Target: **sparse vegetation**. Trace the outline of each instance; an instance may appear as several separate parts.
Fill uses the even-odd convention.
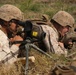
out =
[[[56,12],[60,10],[64,10],[70,13],[74,16],[76,14],[72,14],[76,12],[76,3],[75,5],[76,1],[75,0],[71,1],[73,0],[0,0],[0,6],[4,4],[12,4],[17,6],[18,7],[24,12],[26,20],[27,18],[40,17],[38,16],[37,15],[41,14],[39,15],[46,14],[50,16],[50,19]],[[35,13],[36,15],[34,15]],[[76,19],[76,16],[75,17]]]

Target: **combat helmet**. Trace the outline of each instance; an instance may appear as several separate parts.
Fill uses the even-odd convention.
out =
[[[73,17],[68,13],[64,11],[59,11],[59,12],[55,14],[52,18],[52,19],[58,23],[63,26],[65,26],[69,25],[70,27],[74,26],[75,21]]]
[[[20,9],[13,5],[7,4],[6,4],[0,7],[0,18],[6,21],[8,21],[12,19],[24,20],[22,19],[24,19],[23,14]]]

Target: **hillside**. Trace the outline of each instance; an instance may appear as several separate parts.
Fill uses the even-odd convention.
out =
[[[75,19],[76,21],[76,0],[0,0],[0,6],[4,4],[12,4],[16,6],[21,9],[21,10],[24,14],[25,18],[25,20],[28,19],[34,19],[36,18],[41,19],[43,14],[45,14],[49,16],[49,19],[51,19],[54,14],[58,11],[60,10],[64,10],[68,12],[73,15],[73,16]],[[35,61],[33,64],[30,60],[29,63],[29,70],[28,75],[51,75],[51,69],[54,68],[55,63],[56,62],[50,59],[50,58],[36,50],[32,49],[29,51],[29,55],[33,55],[35,57]],[[23,65],[20,63],[18,63],[20,67],[19,70],[16,66],[15,68],[12,64],[13,68],[11,68],[8,72],[8,69],[6,68],[1,68],[0,75],[24,75],[23,73],[25,68],[22,66],[25,65],[25,61],[23,61]],[[53,56],[54,58],[57,56]],[[61,61],[58,62],[61,63]],[[74,49],[76,48],[75,46]],[[65,60],[64,58],[63,60]],[[54,73],[53,75],[55,75]],[[70,75],[69,73],[68,75]]]

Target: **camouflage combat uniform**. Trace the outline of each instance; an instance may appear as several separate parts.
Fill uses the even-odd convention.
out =
[[[45,43],[47,50],[47,51],[55,53],[60,55],[61,54],[65,54],[66,55],[67,54],[67,50],[66,49],[61,47],[58,42],[59,37],[58,33],[56,29],[46,25],[42,25],[43,31],[45,31],[46,35],[45,39],[42,41]]]
[[[0,30],[0,61],[2,61],[2,63],[13,63],[14,61],[16,61],[17,55],[19,49],[16,45],[13,45],[11,47],[9,47],[9,40],[8,38],[4,32]],[[15,56],[14,53],[16,53]],[[12,57],[10,57],[11,55]],[[10,58],[9,57],[10,57]],[[7,58],[7,59],[6,59]],[[3,61],[2,60],[3,60]]]

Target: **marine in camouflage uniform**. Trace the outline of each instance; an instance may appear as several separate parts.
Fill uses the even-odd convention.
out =
[[[60,55],[62,54],[67,55],[68,52],[67,51],[65,47],[64,49],[64,44],[60,42],[59,42],[65,35],[74,24],[74,22],[75,22],[73,17],[68,13],[64,11],[60,11],[54,15],[51,20],[50,23],[51,26],[45,25],[41,25],[43,30],[46,34],[46,36],[44,40],[42,41],[44,45],[43,47],[45,48],[47,52],[52,52],[57,54]]]
[[[11,46],[9,45],[9,38],[7,37],[7,33],[5,33],[5,31],[3,29],[5,29],[5,30],[8,29],[9,30],[9,24],[7,25],[5,23],[7,23],[9,20],[11,20],[13,17],[14,19],[23,20],[23,13],[18,8],[12,5],[6,4],[0,7],[0,62],[7,64],[7,63],[13,63],[14,61],[16,61],[17,55],[18,54],[19,46],[15,44],[14,45],[11,45]],[[18,39],[18,40],[22,40],[22,38],[17,36],[14,39],[16,39],[17,40]],[[11,29],[10,30],[11,30]],[[7,31],[6,31],[7,32]]]

